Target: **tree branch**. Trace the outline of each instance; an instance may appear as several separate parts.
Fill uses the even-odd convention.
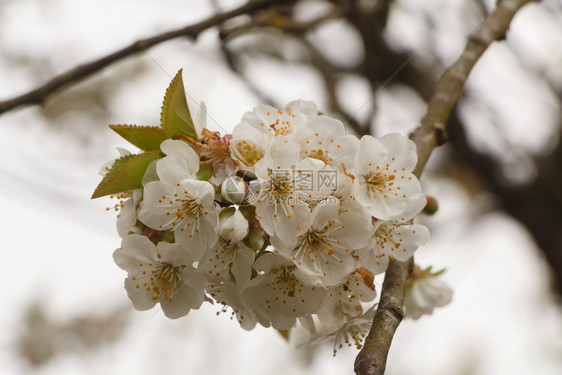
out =
[[[277,3],[290,4],[296,0],[253,0],[233,10],[218,14],[198,23],[178,29],[170,31],[148,38],[139,40],[124,48],[99,59],[86,64],[80,65],[53,78],[41,86],[31,91],[17,97],[0,102],[0,114],[4,113],[17,107],[43,103],[48,97],[57,91],[67,86],[78,82],[102,70],[108,66],[129,56],[145,51],[154,46],[163,42],[180,37],[186,37],[192,39],[196,39],[199,34],[205,30],[218,25],[228,20],[241,15],[248,14],[252,14],[257,11]]]
[[[418,163],[414,172],[419,178],[434,148],[442,144],[447,140],[446,125],[452,110],[462,95],[463,89],[471,70],[488,47],[493,41],[503,39],[513,18],[517,11],[532,0],[501,0],[493,13],[489,15],[476,31],[469,36],[465,49],[457,61],[445,71],[435,86],[428,104],[427,112],[420,125],[411,135],[411,139],[416,143],[418,156]],[[380,375],[384,374],[388,354],[394,334],[403,317],[403,304],[407,277],[413,263],[413,258],[406,262],[391,261],[385,275],[380,302],[370,331],[363,348],[358,355],[355,361],[355,371],[357,375]]]
[[[388,354],[394,334],[404,316],[403,308],[407,277],[413,268],[414,263],[413,257],[405,262],[391,261],[385,274],[381,296],[371,329],[365,341],[363,348],[358,355],[354,365],[356,374],[361,375],[375,375],[384,374]]]
[[[478,60],[493,41],[503,39],[511,21],[517,11],[532,0],[501,0],[497,7],[473,33],[468,37],[468,41],[464,51],[454,64],[445,71],[435,86],[433,93],[428,104],[428,110],[419,127],[414,132],[411,137],[418,147],[418,163],[414,172],[419,177],[429,158],[434,148],[442,144],[447,140],[446,123],[454,107],[462,95],[464,86],[469,75]]]

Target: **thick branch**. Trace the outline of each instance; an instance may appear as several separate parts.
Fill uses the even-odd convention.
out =
[[[457,61],[448,69],[443,74],[435,86],[429,102],[427,112],[420,125],[410,137],[416,143],[418,155],[418,163],[414,172],[419,178],[434,148],[446,142],[446,124],[452,110],[462,95],[463,89],[471,70],[487,48],[492,42],[503,38],[515,13],[532,0],[504,0],[499,2],[495,11],[489,15],[476,31],[470,35],[465,49]],[[355,372],[359,375],[380,375],[384,374],[388,354],[394,334],[403,316],[403,303],[407,276],[414,260],[404,263],[391,261],[386,273],[379,305],[370,331],[363,348],[358,355],[355,362]]]
[[[163,42],[180,37],[186,37],[194,40],[199,34],[205,30],[218,25],[228,20],[241,15],[250,14],[279,2],[281,0],[254,0],[233,10],[212,16],[205,20],[195,24],[167,32],[145,39],[139,40],[128,46],[111,54],[89,63],[78,66],[53,78],[43,85],[29,92],[17,97],[0,102],[0,114],[21,106],[23,106],[43,103],[50,95],[63,88],[71,84],[76,83],[102,70],[108,66],[129,56],[145,51],[154,46]],[[295,2],[293,1],[284,1],[285,4]]]
[[[414,172],[419,177],[429,158],[434,148],[444,143],[447,138],[446,123],[454,107],[462,95],[464,86],[469,75],[478,60],[493,41],[503,39],[511,21],[517,11],[532,0],[504,0],[499,3],[495,11],[487,17],[477,30],[470,35],[464,51],[455,63],[445,71],[435,86],[433,93],[428,104],[428,110],[419,127],[414,132],[411,137],[418,147],[418,163]]]
[[[366,375],[384,374],[389,349],[395,332],[404,317],[403,308],[406,284],[406,280],[414,265],[413,258],[406,262],[391,261],[385,275],[383,285],[383,289],[375,317],[369,334],[365,341],[364,346],[355,361],[355,374]]]

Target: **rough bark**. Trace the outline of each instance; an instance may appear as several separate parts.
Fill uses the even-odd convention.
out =
[[[505,0],[499,2],[495,11],[487,17],[474,33],[470,35],[465,49],[457,61],[445,71],[435,86],[427,108],[427,112],[420,125],[410,137],[417,145],[418,162],[414,172],[419,178],[433,150],[444,143],[447,139],[447,122],[454,107],[463,93],[464,86],[472,69],[485,51],[492,42],[503,38],[516,12],[531,0]],[[389,350],[395,332],[403,316],[402,308],[409,265],[394,261],[389,264],[384,280],[380,303],[375,316],[371,330],[366,340],[363,348],[358,355],[355,362],[355,370],[357,375],[384,375]]]

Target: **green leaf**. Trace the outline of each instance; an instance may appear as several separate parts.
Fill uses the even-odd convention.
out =
[[[194,124],[188,107],[182,77],[182,70],[180,69],[170,84],[167,90],[164,98],[161,115],[161,125],[169,139],[177,135],[184,135],[192,138],[196,140],[198,139]]]
[[[128,155],[116,160],[109,171],[104,177],[92,195],[92,199],[112,194],[128,191],[142,187],[142,178],[149,164],[153,161],[162,158],[164,155],[159,151],[155,150],[136,155]]]
[[[245,206],[240,206],[239,209],[246,220],[250,221],[254,219],[255,217],[255,206],[247,205],[243,205]]]
[[[123,125],[109,125],[109,127],[130,143],[142,150],[145,151],[159,150],[162,142],[167,139],[166,133],[161,127],[151,126]]]
[[[202,162],[201,161],[199,170],[196,175],[198,180],[202,180],[205,181],[209,180],[212,175],[213,171],[213,166],[212,162]]]

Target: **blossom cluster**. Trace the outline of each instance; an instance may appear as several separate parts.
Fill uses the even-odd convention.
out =
[[[315,103],[299,100],[289,103],[282,109],[261,105],[246,113],[231,134],[221,135],[206,128],[204,105],[194,123],[196,136],[176,136],[163,140],[158,147],[163,156],[149,163],[142,178],[142,187],[121,194],[117,224],[123,244],[114,253],[115,263],[128,273],[124,286],[136,310],[147,310],[159,304],[166,317],[179,318],[198,308],[206,301],[220,305],[223,311],[230,310],[244,329],[251,330],[258,324],[280,330],[290,330],[298,322],[311,333],[310,343],[335,338],[335,346],[358,344],[370,327],[376,293],[373,276],[385,272],[390,259],[406,260],[430,238],[427,228],[412,221],[427,201],[413,172],[417,160],[415,144],[403,136],[395,133],[380,137],[346,135],[343,122],[319,113]],[[111,162],[104,173],[111,169]]]

